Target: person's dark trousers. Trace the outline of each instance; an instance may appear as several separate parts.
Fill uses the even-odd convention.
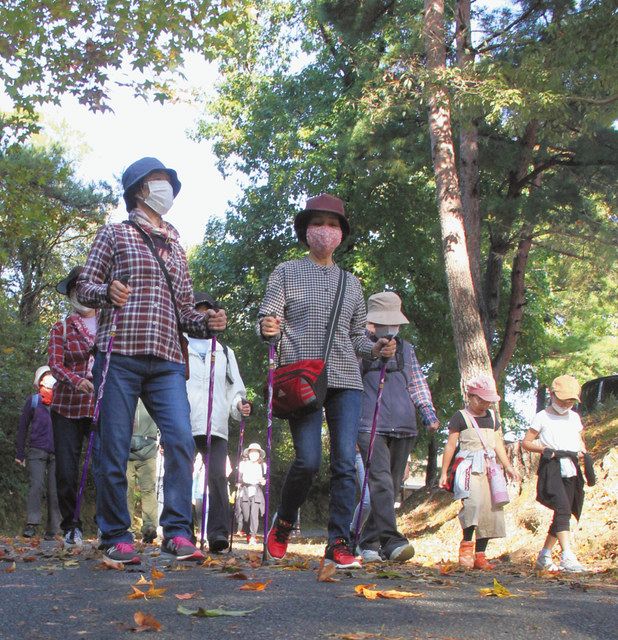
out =
[[[328,389],[324,407],[330,438],[330,496],[328,530],[328,539],[329,543],[339,538],[349,539],[351,522],[355,503],[355,464],[356,442],[360,420],[361,402],[361,391],[353,389]],[[306,499],[321,462],[323,413],[321,409],[301,417],[289,420],[296,457],[286,476],[277,513],[280,518],[292,523],[296,522],[298,511]]]
[[[192,472],[195,447],[191,431],[184,364],[172,362],[150,355],[125,356],[114,352],[111,357],[102,400],[99,427],[99,447],[97,453],[97,520],[103,545],[112,545],[122,542],[132,542],[131,523],[127,502],[127,479],[126,474],[137,401],[140,396],[159,429],[165,449],[165,471],[163,479],[164,504],[159,521],[165,540],[179,536],[188,539],[192,538]],[[106,353],[98,352],[93,370],[95,389],[98,387]]]
[[[402,491],[402,485],[408,459],[416,441],[417,436],[396,437],[390,439],[389,447],[391,458],[391,471],[394,489],[395,502],[398,501]]]
[[[403,460],[407,460],[410,443],[402,440],[409,440],[376,434],[369,472],[369,483],[371,510],[370,514],[361,533],[360,544],[361,549],[371,549],[382,552],[387,558],[393,550],[402,545],[407,543],[407,539],[397,531],[394,503],[396,494],[393,479],[393,462],[396,466],[396,470],[400,469]],[[370,432],[360,432],[358,438],[358,444],[366,466],[370,436]]]
[[[549,530],[549,534],[556,537],[559,532],[570,530],[570,524],[571,512],[575,495],[577,476],[567,478],[563,477],[562,480],[564,487],[566,498],[565,506],[561,508],[554,510],[554,515]]]
[[[27,524],[39,525],[41,521],[41,502],[44,490],[46,490],[47,504],[47,519],[46,532],[54,534],[58,532],[60,520],[56,488],[55,469],[55,455],[38,448],[30,448],[27,452],[26,456],[29,473],[29,490],[27,502]]]
[[[53,411],[51,412],[54,435],[54,443],[56,459],[56,481],[59,507],[62,519],[60,525],[65,534],[75,526],[83,531],[81,519],[73,524],[73,520],[80,474],[80,459],[85,440],[87,444],[92,421],[88,418],[71,419]]]
[[[211,435],[211,448],[209,460],[208,496],[207,537],[209,541],[229,537],[230,514],[229,509],[229,500],[227,488],[226,465],[228,446],[227,440],[222,437]],[[206,453],[206,445],[207,439],[205,435],[194,436],[195,444],[203,459]],[[201,520],[201,511],[195,515]]]

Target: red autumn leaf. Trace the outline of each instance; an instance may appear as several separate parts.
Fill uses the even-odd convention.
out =
[[[239,590],[252,591],[261,591],[265,590],[268,585],[272,582],[272,580],[268,580],[264,582],[248,582],[241,586]]]

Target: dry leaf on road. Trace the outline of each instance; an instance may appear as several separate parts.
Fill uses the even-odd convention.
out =
[[[193,593],[189,593],[175,594],[175,598],[179,599],[180,600],[186,600],[191,599],[196,595],[194,591]]]
[[[317,575],[317,582],[338,582],[338,580],[332,577],[336,572],[336,564],[330,562],[325,564],[324,558],[321,558],[320,564]]]
[[[161,630],[162,626],[156,618],[149,614],[146,614],[138,610],[134,615],[134,620],[137,626],[136,628],[132,628],[132,631],[137,632],[149,631],[153,631],[157,632]]]
[[[358,596],[371,600],[375,600],[380,598],[385,599],[394,599],[415,598],[424,597],[424,593],[409,592],[394,590],[374,590],[375,584],[362,584],[355,587],[355,591]]]
[[[261,591],[265,590],[268,585],[272,582],[272,580],[268,580],[264,582],[248,582],[241,586],[238,590],[251,591]]]
[[[500,598],[519,597],[513,594],[505,587],[501,584],[494,578],[492,588],[483,588],[479,589],[479,593],[483,596],[491,596]]]

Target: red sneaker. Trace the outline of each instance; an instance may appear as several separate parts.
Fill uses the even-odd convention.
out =
[[[286,553],[290,534],[293,528],[293,524],[281,519],[277,516],[274,517],[273,524],[268,532],[267,541],[267,549],[269,556],[276,559],[280,559],[284,557]]]
[[[354,568],[362,568],[361,559],[353,555],[348,541],[344,538],[340,538],[327,545],[324,558],[327,561],[333,562],[339,568],[349,569]]]

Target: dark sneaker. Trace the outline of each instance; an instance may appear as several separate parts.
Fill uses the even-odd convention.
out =
[[[156,528],[152,527],[147,527],[142,534],[142,542],[146,544],[151,544],[156,540],[157,536],[157,532]]]
[[[351,569],[352,568],[361,568],[361,559],[353,555],[349,542],[344,538],[340,538],[327,545],[324,558],[325,560],[335,564],[337,568]]]
[[[281,519],[276,514],[267,536],[267,551],[270,557],[276,559],[280,559],[284,557],[286,553],[290,534],[293,528],[293,524]]]
[[[203,560],[205,555],[189,540],[181,536],[176,536],[172,538],[164,541],[161,548],[162,553],[180,560],[184,560],[188,559],[193,560]]]
[[[141,561],[140,557],[136,552],[134,543],[120,542],[114,545],[103,546],[103,553],[108,559],[125,564],[139,564]]]
[[[67,531],[64,537],[64,543],[66,547],[79,547],[83,546],[83,535],[81,530],[77,527]]]
[[[214,553],[220,553],[229,547],[229,542],[227,537],[221,536],[209,541],[209,550]]]
[[[44,540],[49,541],[54,540],[56,536],[56,535],[54,532],[50,531],[46,531],[44,534]]]
[[[35,536],[36,534],[36,525],[31,524],[27,524],[23,531],[23,536],[27,538],[31,538]]]

